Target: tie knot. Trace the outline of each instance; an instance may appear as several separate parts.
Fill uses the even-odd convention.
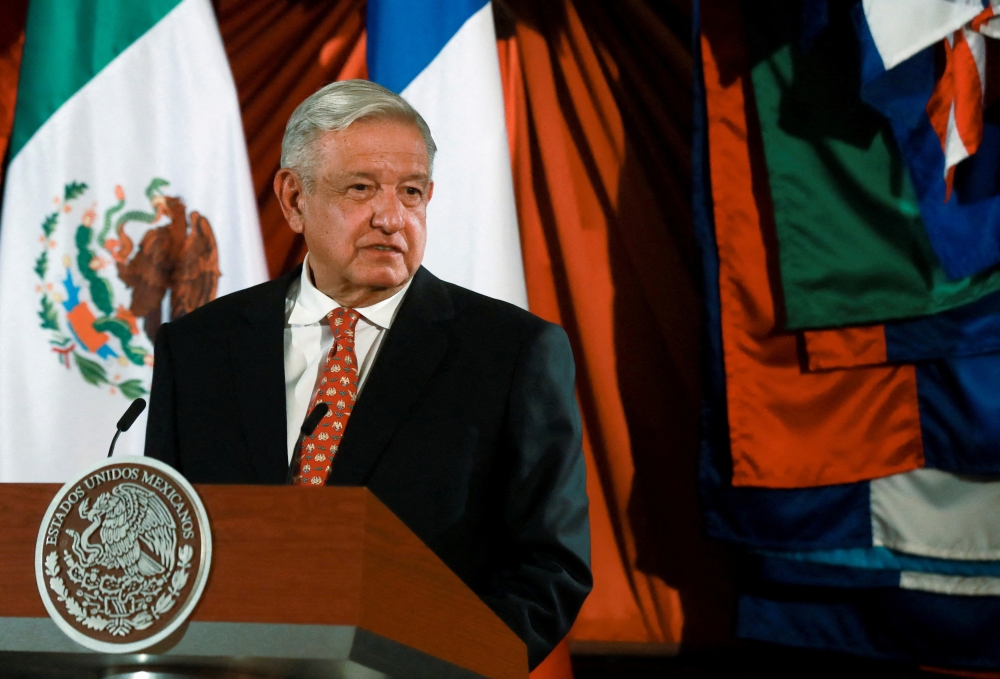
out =
[[[347,329],[353,331],[360,316],[357,311],[347,308],[339,307],[328,314],[327,320],[334,333],[339,335],[342,330]]]

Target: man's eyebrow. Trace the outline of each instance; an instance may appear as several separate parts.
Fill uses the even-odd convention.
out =
[[[407,175],[402,178],[402,181],[410,181],[414,180],[423,181],[429,181],[429,173],[419,172]]]
[[[375,175],[369,172],[358,171],[347,174],[341,176],[342,179],[348,180],[360,178],[375,180]]]
[[[373,173],[362,171],[357,171],[342,175],[338,178],[342,181],[349,181],[355,179],[368,179],[373,181],[377,181],[376,177]],[[422,172],[418,172],[403,176],[400,181],[429,181],[429,174]],[[337,180],[334,178],[331,183]]]

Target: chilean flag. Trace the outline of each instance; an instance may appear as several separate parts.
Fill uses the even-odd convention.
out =
[[[1000,53],[991,43],[1000,35],[1000,0],[905,0],[866,0],[854,10],[862,54],[862,97],[890,120],[920,199],[920,211],[935,251],[949,276],[957,280],[1000,263],[1000,108],[988,98],[987,74]]]
[[[527,309],[528,304],[516,209],[492,5],[488,0],[367,0],[367,65],[370,79],[403,96],[426,119],[438,148],[433,170],[434,193],[427,212],[428,235],[424,263],[437,277]],[[572,679],[573,673],[565,639],[531,674],[532,679]]]
[[[407,0],[369,0],[367,7],[368,63],[370,79],[405,97],[427,121],[438,147],[433,172],[435,191],[428,208],[428,237],[424,263],[438,277],[527,309],[527,299],[513,187],[505,113],[491,3],[486,0],[439,0],[417,3]]]

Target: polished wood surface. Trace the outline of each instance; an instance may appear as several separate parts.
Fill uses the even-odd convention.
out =
[[[38,591],[34,567],[36,542],[41,522],[50,502],[61,486],[57,484],[0,484],[0,617],[48,617]]]
[[[527,655],[523,642],[417,538],[411,533],[395,515],[370,492],[364,490],[366,507],[366,537],[362,577],[362,608],[358,626],[490,677],[527,677]]]
[[[191,619],[199,621],[316,624],[357,626],[486,676],[522,679],[528,675],[524,644],[389,510],[365,488],[337,488],[305,489],[287,487],[198,485],[197,489],[209,516],[213,539],[212,569],[204,594]],[[0,617],[47,617],[34,580],[34,553],[37,534],[45,510],[60,486],[54,484],[0,484]]]

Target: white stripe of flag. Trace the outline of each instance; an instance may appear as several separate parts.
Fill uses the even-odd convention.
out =
[[[527,298],[514,195],[504,105],[491,3],[480,0],[438,0],[426,4],[393,0],[370,0],[368,7],[369,65],[372,79],[400,93],[420,112],[430,127],[439,149],[434,168],[435,192],[428,208],[428,239],[424,262],[429,270],[440,278],[527,309]]]

